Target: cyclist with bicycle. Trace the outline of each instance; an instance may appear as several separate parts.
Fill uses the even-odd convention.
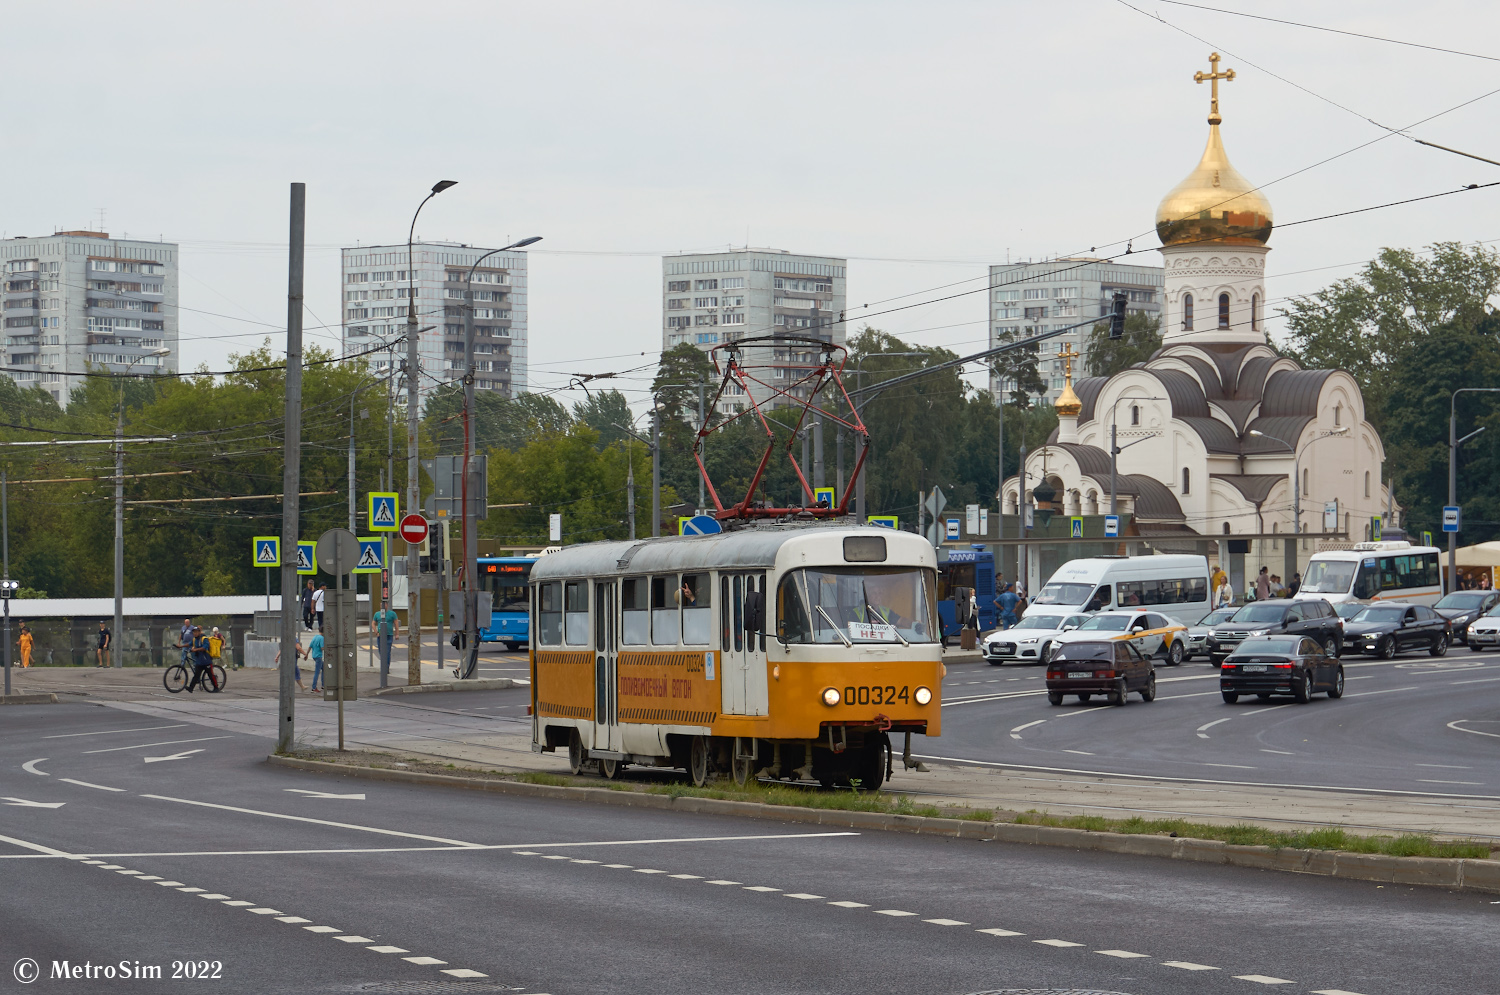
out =
[[[210,670],[213,662],[211,657],[209,639],[203,633],[201,626],[194,626],[191,643],[193,675],[186,689],[190,692],[200,686],[209,691],[216,690],[213,686],[213,677]]]

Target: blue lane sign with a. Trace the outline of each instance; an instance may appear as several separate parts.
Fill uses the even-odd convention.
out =
[[[298,541],[297,546],[297,574],[302,575],[316,574],[316,542],[306,542]]]
[[[280,537],[255,536],[253,540],[253,562],[255,566],[265,568],[280,567]]]
[[[385,540],[381,537],[358,537],[359,553],[356,567],[350,572],[357,573],[379,573],[385,567]]]
[[[714,534],[722,532],[722,526],[713,516],[703,515],[697,515],[689,518],[679,518],[679,535],[689,536]]]
[[[1460,531],[1461,515],[1461,510],[1459,506],[1446,506],[1443,508],[1442,527],[1442,531],[1446,533],[1455,533]]]
[[[1119,533],[1119,516],[1115,515],[1106,515],[1104,518],[1104,532],[1106,537],[1118,537]]]
[[[832,508],[837,507],[836,492],[835,488],[829,487],[819,487],[814,489],[815,503],[821,504],[826,502],[827,507]]]
[[[899,516],[872,515],[867,517],[867,524],[874,526],[886,528],[894,530],[899,530]]]

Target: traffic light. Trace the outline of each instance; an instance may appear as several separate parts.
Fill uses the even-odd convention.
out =
[[[1123,336],[1127,304],[1128,298],[1126,294],[1117,292],[1113,296],[1113,304],[1110,322],[1109,338],[1113,340],[1119,339]]]

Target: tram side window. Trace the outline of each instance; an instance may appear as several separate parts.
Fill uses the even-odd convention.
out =
[[[621,643],[628,645],[646,645],[649,641],[649,631],[650,627],[648,603],[649,581],[643,577],[622,580],[622,601],[623,621]]]
[[[651,642],[656,645],[676,645],[678,641],[678,613],[676,597],[677,578],[673,575],[650,577]]]
[[[684,574],[678,592],[682,613],[682,643],[694,645],[709,645],[712,626],[712,583],[709,574]]]
[[[777,631],[781,639],[789,643],[804,643],[812,641],[812,628],[804,605],[798,589],[798,575],[790,572],[783,577],[778,587],[776,609]]]
[[[538,618],[539,644],[553,646],[562,644],[563,617],[562,606],[562,583],[555,581],[537,585],[539,593]]]
[[[724,651],[730,650],[732,642],[730,606],[731,602],[730,593],[730,579],[726,576],[720,576],[720,649]]]
[[[587,645],[589,636],[588,613],[588,587],[586,581],[565,582],[564,591],[564,609],[565,615],[564,634],[566,643],[570,645]]]

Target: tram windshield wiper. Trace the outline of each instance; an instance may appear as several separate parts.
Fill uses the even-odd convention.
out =
[[[882,614],[866,601],[865,606],[866,610],[876,618],[889,627],[895,634],[898,640],[900,640],[904,647],[909,648],[911,643],[902,635],[897,627],[889,622]]]
[[[828,623],[834,632],[847,648],[852,648],[852,642],[839,628],[821,605],[815,605],[817,611]]]

